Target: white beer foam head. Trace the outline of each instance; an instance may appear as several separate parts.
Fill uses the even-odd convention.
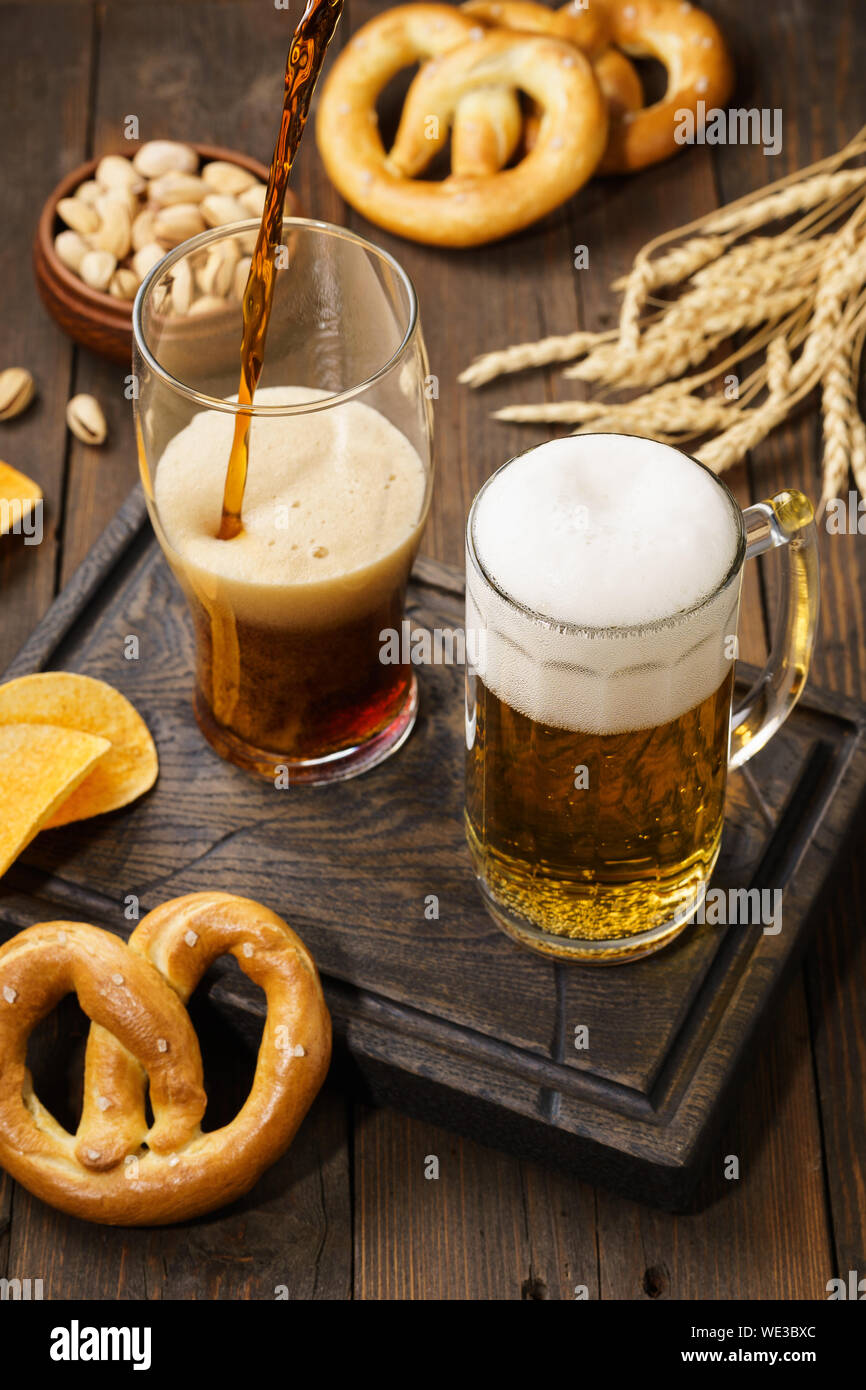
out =
[[[716,690],[729,670],[739,593],[739,580],[725,584],[740,548],[742,527],[730,497],[710,474],[670,446],[634,437],[590,435],[554,441],[515,459],[496,475],[476,501],[472,524],[472,546],[487,584],[467,556],[467,627],[481,629],[485,684],[514,708],[544,724],[595,733],[613,733],[659,725],[677,717]]]
[[[406,436],[380,412],[354,399],[308,414],[255,417],[251,425],[248,475],[244,497],[242,535],[229,542],[216,539],[235,418],[226,412],[201,411],[168,444],[156,468],[154,520],[178,578],[206,604],[224,604],[237,618],[267,626],[331,626],[369,610],[403,580],[416,550],[426,510],[427,478],[421,458]],[[261,389],[255,400],[260,405],[305,405],[326,399],[326,392],[289,386]]]

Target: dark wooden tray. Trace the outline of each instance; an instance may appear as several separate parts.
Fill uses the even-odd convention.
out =
[[[813,907],[859,801],[866,779],[866,707],[810,690],[783,730],[742,774],[734,774],[717,886],[783,889],[783,926],[776,936],[755,928],[693,927],[657,958],[602,970],[549,963],[512,945],[491,922],[478,896],[463,839],[463,668],[443,666],[420,669],[421,715],[401,754],[366,776],[327,789],[278,791],[223,763],[200,737],[190,705],[192,651],[184,604],[152,536],[140,491],[135,491],[5,674],[7,678],[45,668],[71,669],[104,678],[125,692],[146,718],[159,748],[161,771],[155,791],[129,809],[40,836],[0,883],[0,937],[50,916],[83,918],[125,934],[124,900],[134,893],[145,911],[180,893],[214,887],[259,898],[287,917],[316,954],[335,1024],[338,1072],[368,1096],[525,1156],[560,1163],[588,1179],[662,1206],[681,1206],[694,1187],[741,1067],[753,1056],[771,1001],[816,924]],[[422,626],[462,626],[462,575],[422,560],[410,589],[410,617]],[[240,973],[226,967],[210,983],[211,1000],[247,1033],[260,1026],[260,1001]],[[140,639],[140,660],[124,660],[124,638],[134,632]],[[573,1047],[578,1024],[589,1027],[589,1050]],[[438,921],[424,915],[430,894],[439,899]]]

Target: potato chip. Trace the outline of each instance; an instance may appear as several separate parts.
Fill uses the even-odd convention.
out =
[[[111,743],[105,738],[49,725],[18,723],[0,727],[0,875],[2,875],[38,832],[111,748]]]
[[[156,749],[148,729],[131,703],[118,691],[104,682],[84,675],[62,672],[46,672],[23,677],[0,686],[0,726],[23,723],[46,724],[102,737],[110,741],[111,749],[87,778],[55,812],[48,823],[51,828],[110,811],[128,804],[148,790],[156,780],[158,769]]]
[[[25,475],[4,462],[0,461],[0,536],[21,527],[22,519],[30,514],[43,495],[39,486]]]

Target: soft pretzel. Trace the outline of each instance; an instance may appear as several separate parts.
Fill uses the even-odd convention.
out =
[[[168,902],[145,917],[126,944],[110,933],[86,924],[58,921],[27,928],[0,948],[0,1164],[29,1191],[61,1210],[92,1221],[118,1225],[158,1225],[191,1218],[242,1196],[287,1148],[325,1077],[330,1058],[331,1027],[315,965],[303,942],[274,912],[248,899],[214,892],[193,894]],[[251,1093],[235,1119],[222,1129],[202,1134],[200,1125],[206,1106],[200,1050],[185,1004],[207,967],[227,952],[266,994],[268,1010]],[[85,1058],[84,1103],[77,1135],[69,1134],[37,1100],[26,1064],[27,1040],[35,1025],[71,990],[92,1021]],[[154,1124],[148,1125],[145,1106],[148,1081]]]
[[[610,43],[610,27],[607,18],[601,13],[594,0],[590,4],[568,3],[558,10],[550,8],[537,0],[466,0],[461,6],[461,11],[475,21],[491,27],[503,27],[527,33],[541,33],[563,38],[577,45],[592,59],[596,58]]]
[[[593,66],[603,94],[606,99],[611,126],[627,112],[637,112],[644,106],[644,95],[643,84],[635,66],[616,48],[608,47],[593,59]]]
[[[372,20],[357,33],[336,60],[321,96],[317,118],[317,139],[328,174],[344,197],[373,222],[412,239],[454,246],[468,246],[496,240],[529,225],[569,198],[593,174],[607,139],[607,111],[588,59],[568,41],[485,29],[447,6],[418,4],[397,7]],[[483,176],[469,175],[466,147],[461,171],[438,183],[418,179],[444,144],[462,102],[491,89],[497,93],[525,91],[542,110],[536,145],[516,166]],[[392,150],[386,153],[377,128],[375,102],[395,73],[419,60],[427,59],[411,85]]]
[[[608,106],[611,121],[608,145],[597,172],[627,173],[667,158],[679,150],[675,135],[678,114],[685,110],[696,114],[698,100],[704,100],[707,109],[727,101],[733,86],[733,70],[722,35],[709,16],[685,0],[594,0],[586,11],[569,4],[557,11],[530,0],[468,0],[461,10],[480,22],[523,32],[557,34],[589,53]],[[645,108],[640,78],[625,53],[635,57],[656,57],[668,71],[665,97]],[[500,119],[492,105],[473,114],[481,138],[489,148],[493,142],[484,125]],[[531,149],[536,133],[536,116],[530,111],[525,125],[525,145]]]
[[[485,87],[467,94],[456,105],[452,128],[451,169],[457,177],[480,177],[497,172],[507,164],[520,144],[524,133],[524,115],[518,93],[512,87]]]
[[[617,120],[627,111],[637,111],[645,104],[642,83],[634,66],[619,50],[609,46],[610,26],[595,7],[586,8],[570,3],[557,11],[533,0],[467,0],[460,8],[465,15],[489,27],[503,27],[511,31],[555,36],[573,43],[589,56],[612,120]],[[513,108],[506,111],[490,91],[481,91],[471,111],[462,103],[456,111],[452,136],[452,167],[458,171],[458,158],[468,171],[489,173],[503,167],[518,144],[518,138],[511,139],[510,128],[515,118],[522,127],[525,151],[531,150],[537,138],[540,115],[534,107],[527,112],[525,120],[516,93],[509,93]],[[471,149],[476,158],[470,162],[462,152]],[[507,119],[509,126],[508,139],[501,136]]]
[[[611,42],[631,57],[655,57],[667,71],[667,87],[662,99],[638,111],[628,111],[611,119],[609,142],[598,172],[607,173],[631,172],[670,157],[681,149],[675,138],[678,114],[686,110],[697,113],[697,103],[703,100],[706,109],[724,104],[733,89],[734,77],[731,60],[721,32],[710,16],[685,0],[591,0],[603,23],[607,23]]]

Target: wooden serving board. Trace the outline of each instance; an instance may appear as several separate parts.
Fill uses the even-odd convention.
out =
[[[697,1181],[739,1072],[753,1058],[774,997],[816,923],[815,904],[866,782],[866,707],[810,690],[786,726],[746,770],[730,779],[728,818],[715,886],[783,890],[782,929],[691,927],[673,946],[646,961],[602,969],[550,963],[516,947],[492,924],[477,892],[463,837],[463,670],[453,666],[421,667],[419,723],[401,753],[368,775],[329,788],[277,790],[222,762],[200,736],[191,710],[192,642],[183,601],[152,535],[140,491],[136,489],[6,673],[6,679],[40,669],[70,669],[102,678],[122,689],[144,715],[160,751],[160,777],[153,792],[126,810],[41,835],[0,882],[0,939],[33,922],[63,915],[129,934],[123,904],[135,894],[143,912],[176,895],[214,887],[260,899],[286,917],[308,943],[320,967],[336,1030],[336,1071],[365,1095],[522,1155],[557,1163],[592,1181],[663,1206],[682,1206]],[[410,588],[409,615],[420,626],[462,627],[462,575],[421,560]],[[261,1027],[261,1000],[232,962],[212,975],[209,996],[247,1034]],[[140,659],[125,660],[125,638],[138,636]],[[575,1028],[588,1028],[589,1048],[575,1049]]]

